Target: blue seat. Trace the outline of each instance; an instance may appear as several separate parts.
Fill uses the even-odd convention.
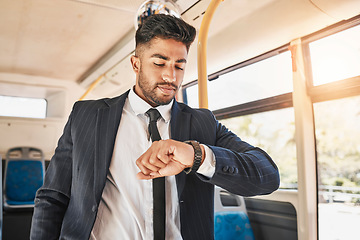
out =
[[[244,240],[254,240],[254,236],[252,230],[248,217],[244,212],[217,212],[214,219],[215,225],[215,230],[214,228],[215,236],[215,240],[229,240],[233,239]]]
[[[36,192],[42,185],[44,180],[45,168],[44,159],[42,151],[39,149],[31,147],[16,147],[8,150],[6,158],[4,188],[4,210],[24,208],[32,208],[34,205],[34,201]]]
[[[214,200],[215,204],[214,223],[214,228],[215,240],[255,240],[254,236],[247,213],[243,197],[228,193],[220,188],[216,186]],[[224,197],[225,206],[223,203],[221,194]]]

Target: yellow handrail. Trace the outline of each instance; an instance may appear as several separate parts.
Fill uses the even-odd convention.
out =
[[[93,87],[94,89],[96,85],[101,81],[104,76],[104,74],[103,74],[99,76],[89,87],[86,91],[79,99],[79,101],[83,100],[87,95],[87,94],[93,90]]]
[[[209,5],[205,13],[200,27],[199,34],[197,50],[197,54],[198,63],[197,61],[198,69],[198,82],[199,104],[199,108],[208,108],[208,104],[207,75],[207,66],[206,59],[208,31],[211,20],[216,9],[222,0],[212,0]]]

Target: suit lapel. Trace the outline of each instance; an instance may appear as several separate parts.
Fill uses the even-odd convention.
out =
[[[171,124],[171,139],[173,139],[178,141],[182,141],[189,140],[190,134],[190,124],[191,114],[182,111],[182,108],[175,100],[172,108],[171,119],[170,126]],[[182,172],[177,175],[176,174],[176,179],[178,194],[178,198],[180,199],[181,194],[183,190],[185,183],[186,173]]]
[[[126,99],[128,95],[128,91],[116,99],[111,99],[103,100],[106,102],[107,106],[103,108],[99,108],[98,111],[96,127],[95,149],[94,172],[94,185],[95,187],[94,192],[96,201],[99,203],[106,180],[113,152],[116,136],[120,122],[123,108]]]

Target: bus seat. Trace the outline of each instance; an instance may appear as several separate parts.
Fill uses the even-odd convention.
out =
[[[255,240],[254,236],[247,213],[244,199],[240,196],[232,194],[216,186],[215,189],[214,205],[215,209],[214,218],[214,228],[215,240],[228,240],[232,239],[241,240]]]
[[[4,185],[4,210],[32,208],[34,207],[34,202],[36,191],[43,185],[45,171],[44,168],[44,157],[42,151],[39,149],[31,147],[16,147],[8,150],[6,157]]]

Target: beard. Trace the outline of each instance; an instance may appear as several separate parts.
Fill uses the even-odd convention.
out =
[[[172,83],[164,83],[166,82],[158,83],[151,83],[145,76],[145,75],[140,67],[140,69],[138,77],[138,85],[146,99],[148,100],[146,101],[152,105],[164,105],[168,104],[173,100],[178,89],[178,86]],[[172,96],[162,96],[161,94],[157,94],[157,87],[162,85],[163,86],[170,86],[174,88],[176,93]]]

